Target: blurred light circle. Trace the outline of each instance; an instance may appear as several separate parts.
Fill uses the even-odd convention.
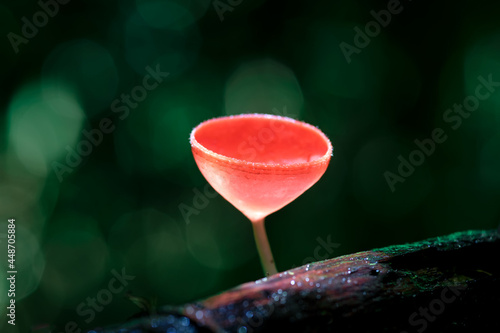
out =
[[[206,223],[193,223],[186,228],[188,247],[189,251],[198,262],[203,265],[211,268],[220,269],[223,265],[220,250],[216,238],[214,235],[212,226]]]
[[[43,274],[45,266],[45,260],[39,244],[38,238],[27,228],[23,226],[23,220],[16,218],[16,232],[15,245],[16,249],[15,258],[15,266],[18,273],[16,276],[16,287],[15,298],[17,302],[25,298],[31,294],[37,289]],[[0,222],[0,226],[1,230],[7,230],[7,223]],[[7,252],[6,239],[2,240],[2,242],[5,246],[5,253]],[[6,257],[4,263],[8,263],[8,262]]]
[[[8,134],[9,148],[19,159],[26,169],[38,176],[46,176],[49,169],[49,164],[60,157],[65,151],[67,145],[73,146],[79,137],[83,118],[83,112],[75,98],[72,91],[65,87],[60,87],[56,95],[49,92],[46,97],[41,93],[39,85],[35,83],[31,83],[22,87],[14,96],[8,108]]]
[[[103,111],[108,110],[117,92],[118,82],[118,73],[113,59],[107,49],[92,41],[83,39],[81,40],[75,40],[61,44],[46,58],[42,70],[45,93],[55,97],[69,88],[73,90],[89,116],[93,116]]]
[[[219,214],[214,212],[220,212],[230,208],[220,198],[209,203],[212,207],[207,210],[200,213],[199,218],[193,218],[191,222],[186,227],[187,246],[189,251],[196,260],[202,265],[211,269],[224,270],[233,269],[243,265],[254,258],[255,254],[255,245],[252,237],[248,237],[247,229],[249,221],[237,221],[233,223],[227,220],[227,214]]]
[[[136,272],[144,272],[143,277],[147,280],[149,289],[155,294],[173,301],[179,301],[194,297],[199,297],[201,290],[209,290],[215,281],[215,271],[199,272],[201,268],[186,249],[186,243],[182,232],[177,222],[164,213],[152,208],[145,208],[122,215],[110,230],[109,243],[111,248],[131,273]]]
[[[15,297],[16,301],[22,300],[31,294],[37,289],[43,273],[45,265],[45,261],[41,252],[37,237],[21,224],[21,220],[16,218],[16,232],[15,245],[16,249],[15,258],[15,269],[8,269],[7,252],[7,238],[2,239],[1,243],[5,243],[5,252],[1,255],[3,264],[5,262],[5,271],[12,270],[17,270],[18,274],[16,276],[16,288]],[[7,222],[0,221],[0,226],[1,230],[7,230]],[[10,288],[6,288],[3,290],[7,290]]]
[[[20,221],[23,221],[23,225],[29,228],[32,233],[38,235],[42,232],[42,228],[47,217],[40,201],[41,191],[40,185],[33,182],[28,182],[23,186],[19,184],[12,184],[5,182],[0,184],[0,216],[13,216]]]
[[[190,157],[191,153],[188,140],[192,125],[190,118],[199,111],[206,113],[204,106],[189,99],[175,87],[162,87],[158,93],[152,94],[136,109],[131,111],[129,118],[122,124],[118,128],[114,134],[115,138],[115,150],[119,164],[127,173],[149,174],[154,173],[166,175],[166,171],[176,168],[181,168],[186,159]]]
[[[282,64],[270,59],[265,59],[245,63],[235,70],[227,82],[225,90],[225,110],[228,115],[247,113],[271,113],[294,118],[299,118],[303,107],[304,101],[300,86],[293,72],[288,68]]]
[[[500,53],[500,31],[496,31],[484,36],[471,45],[465,54],[464,69],[465,91],[472,96],[475,93],[476,89],[481,83],[477,78],[481,76],[488,82],[490,75],[493,82],[500,82],[500,59],[498,56]],[[495,115],[497,122],[497,127],[500,122],[500,89],[495,86],[495,91],[483,101],[480,102],[480,109],[484,109],[489,112],[491,112]],[[483,122],[489,122],[488,118],[483,116],[478,116],[484,119]],[[481,93],[489,93],[484,87]]]
[[[178,256],[183,250],[184,241],[176,224],[168,215],[151,208],[146,208],[139,210],[127,213],[121,216],[110,229],[109,240],[109,246],[121,256],[132,258],[136,255],[144,256],[144,259],[136,261],[132,260],[128,264],[136,266],[136,269],[144,269],[150,260],[154,260],[163,255],[163,260],[170,260],[176,263]],[[130,250],[139,242],[143,247],[139,252],[135,253]]]

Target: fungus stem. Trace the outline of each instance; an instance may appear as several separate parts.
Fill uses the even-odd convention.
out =
[[[277,273],[277,271],[267,236],[264,224],[265,218],[256,221],[252,221],[252,223],[256,244],[261,261],[265,276],[269,276]]]

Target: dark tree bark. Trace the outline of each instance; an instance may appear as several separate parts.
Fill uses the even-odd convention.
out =
[[[124,324],[103,330],[103,332],[171,332],[211,332],[393,332],[500,332],[500,268],[499,264],[500,246],[500,236],[498,230],[487,231],[467,231],[404,245],[397,245],[349,255],[310,264],[242,285],[207,299],[180,307],[164,307],[156,314],[134,319]]]

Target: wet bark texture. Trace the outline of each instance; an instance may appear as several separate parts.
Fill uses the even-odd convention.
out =
[[[240,333],[263,332],[395,332],[500,332],[500,236],[497,230],[485,231],[466,231],[409,244],[392,246],[343,256],[310,264],[242,285],[207,299],[179,307],[163,307],[154,315],[149,315],[97,332],[236,332]]]

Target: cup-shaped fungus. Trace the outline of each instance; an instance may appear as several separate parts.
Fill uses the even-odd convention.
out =
[[[190,141],[195,161],[202,174],[214,189],[246,216],[252,223],[257,247],[265,274],[269,275],[277,273],[264,226],[264,218],[285,206],[303,193],[318,181],[324,173],[329,163],[333,149],[329,139],[316,127],[290,118],[263,114],[243,114],[212,119],[201,123],[191,132]]]

